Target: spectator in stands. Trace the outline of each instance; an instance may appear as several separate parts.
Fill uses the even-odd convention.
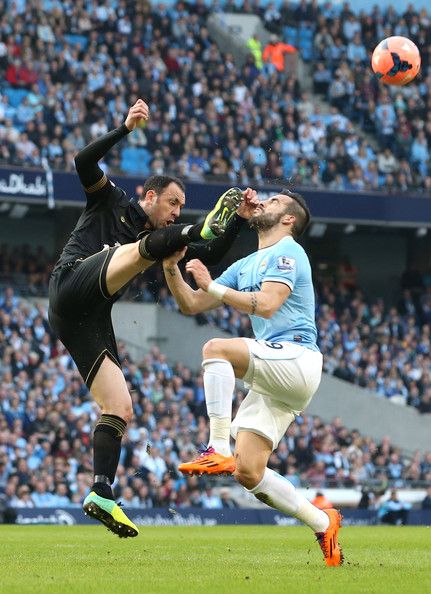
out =
[[[423,414],[430,414],[431,412],[431,387],[426,390],[424,395],[422,397],[417,408],[418,408],[419,412]]]
[[[32,498],[30,489],[28,485],[22,485],[17,488],[16,494],[12,495],[9,502],[11,507],[16,508],[32,508],[36,506]]]
[[[212,487],[208,485],[205,490],[201,496],[201,504],[204,509],[222,509],[223,507],[222,501],[218,495],[214,494]]]
[[[375,501],[375,495],[373,491],[369,491],[368,489],[363,489],[361,494],[361,498],[358,504],[358,509],[371,509]]]
[[[289,44],[283,43],[276,34],[271,35],[269,43],[265,47],[262,56],[264,62],[271,65],[273,69],[278,72],[285,72],[285,55],[294,53],[297,51],[295,47]]]
[[[236,501],[231,497],[230,493],[230,489],[224,487],[220,489],[219,494],[222,507],[222,508],[233,509],[237,509],[238,505]]]
[[[26,34],[12,39],[0,54],[9,81],[1,93],[0,119],[4,118],[0,156],[1,162],[25,166],[40,166],[41,158],[48,158],[54,168],[73,170],[73,153],[77,150],[71,146],[70,130],[76,125],[83,129],[86,142],[91,134],[88,123],[100,119],[109,126],[117,126],[121,100],[141,91],[161,108],[154,115],[154,124],[132,137],[115,151],[104,165],[110,173],[131,172],[128,160],[119,158],[132,146],[146,147],[145,159],[139,160],[142,171],[159,170],[200,180],[208,175],[242,182],[252,175],[260,180],[276,174],[277,168],[244,172],[233,166],[232,150],[227,144],[224,153],[228,167],[216,166],[205,171],[190,167],[184,169],[183,144],[191,136],[188,123],[178,131],[160,125],[162,112],[189,114],[185,97],[193,94],[197,100],[193,105],[194,118],[202,119],[202,105],[209,95],[213,96],[217,81],[224,80],[223,98],[218,108],[225,110],[230,122],[231,134],[241,132],[249,145],[259,128],[253,119],[243,131],[241,110],[236,110],[230,89],[241,86],[239,81],[245,79],[250,90],[259,73],[259,94],[252,88],[252,108],[259,118],[266,110],[266,95],[273,97],[272,117],[283,120],[286,110],[284,96],[295,86],[292,97],[295,119],[301,115],[297,103],[298,83],[284,77],[284,67],[259,70],[252,58],[242,71],[236,68],[231,56],[218,49],[210,38],[203,19],[214,7],[196,10],[193,3],[178,11],[176,7],[144,9],[136,3],[126,15],[121,6],[91,13],[84,7],[79,7],[73,17],[75,24],[70,33],[65,9],[60,6],[55,16],[48,11],[40,11],[31,27],[20,13],[9,12],[5,19],[10,28],[18,28]],[[388,186],[394,191],[413,188],[429,194],[431,182],[428,178],[429,151],[420,136],[423,126],[428,137],[431,124],[422,126],[422,117],[428,97],[426,84],[420,87],[413,83],[408,88],[414,92],[408,99],[398,93],[392,97],[386,87],[377,84],[363,64],[363,48],[372,46],[383,34],[383,26],[390,35],[398,23],[393,10],[384,11],[376,20],[369,13],[354,17],[350,11],[317,7],[304,1],[298,7],[269,5],[264,9],[246,3],[234,10],[260,14],[280,37],[280,42],[300,43],[304,60],[317,60],[314,80],[317,92],[324,93],[331,82],[329,97],[345,116],[351,117],[369,132],[378,134],[384,146],[393,146],[396,158],[407,157],[414,166],[413,176],[389,178]],[[351,174],[352,165],[342,174],[348,181],[338,178],[327,181],[341,190],[345,185],[353,191],[359,188],[357,171]],[[38,148],[27,153],[15,149],[13,136],[24,131]],[[424,36],[417,23],[429,21],[427,10],[423,15],[412,18],[409,35],[419,43]],[[207,118],[205,125],[210,136],[217,127],[218,144],[227,134],[224,121]],[[116,20],[117,25],[109,31],[99,30],[104,44],[94,42],[93,26]],[[176,159],[168,147],[174,134],[180,134],[179,155]],[[139,41],[128,48],[122,48],[121,58],[117,58],[125,33]],[[61,51],[53,53],[44,51],[53,32]],[[285,165],[285,171],[290,175],[300,157],[311,158],[308,154],[298,155]],[[16,128],[28,121],[33,111],[35,124],[32,132]],[[327,147],[325,138],[315,153],[323,161]],[[312,187],[327,183],[316,174],[309,177]],[[48,69],[41,75],[34,66],[43,58]],[[198,151],[208,162],[212,158],[204,153],[209,149],[199,143]],[[157,155],[162,128],[166,148]],[[101,88],[106,89],[107,101],[103,102],[97,95]],[[270,130],[267,144],[274,144],[274,130]],[[56,125],[60,126],[60,135],[50,138]],[[424,73],[429,54],[423,53]],[[366,187],[377,188],[374,179]],[[33,43],[22,52],[29,38]],[[184,67],[194,75],[186,77]],[[145,63],[142,57],[144,49],[147,53]],[[398,122],[394,127],[394,111]],[[356,157],[347,150],[354,162]],[[232,84],[227,86],[228,75]],[[123,89],[120,97],[116,91]]]
[[[426,494],[424,498],[421,503],[421,508],[425,510],[431,510],[431,486],[427,488]]]
[[[333,505],[330,501],[321,491],[317,491],[314,498],[311,501],[311,503],[320,509],[328,509],[333,507]]]
[[[40,479],[35,482],[35,489],[32,494],[31,497],[35,507],[52,507],[56,505],[54,495],[48,490],[47,485],[45,480]]]
[[[247,46],[252,54],[255,66],[258,70],[262,70],[263,66],[262,49],[262,45],[258,35],[255,33],[249,38],[247,42]]]
[[[394,173],[397,168],[398,164],[396,159],[389,147],[386,147],[383,152],[378,155],[378,169],[381,174],[389,174]]]
[[[42,480],[52,500],[60,483],[68,484],[70,491],[66,495],[75,506],[81,503],[91,484],[91,462],[88,455],[92,425],[97,417],[96,409],[88,402],[88,393],[63,347],[51,337],[43,307],[29,304],[19,298],[17,291],[10,287],[0,293],[0,332],[3,337],[0,349],[0,490],[7,491],[9,498],[17,497],[21,485],[37,493],[36,481]],[[391,374],[385,353],[390,352],[396,363],[396,379],[403,379],[413,405],[417,407],[431,386],[427,373],[429,329],[421,325],[423,300],[415,300],[415,294],[423,295],[423,279],[412,267],[403,276],[403,286],[414,290],[404,296],[404,310],[386,309],[383,303],[371,304],[356,288],[351,297],[339,283],[319,284],[318,315],[321,332],[321,348],[326,354],[325,366],[331,373],[342,359],[356,384],[377,388],[376,379],[384,390],[384,379]],[[143,427],[147,433],[126,441],[122,461],[127,479],[116,487],[116,494],[120,497],[124,488],[130,487],[147,508],[155,505],[158,485],[165,489],[160,502],[169,505],[171,487],[165,473],[158,478],[133,457],[133,451],[140,440],[145,455],[148,440],[152,443],[158,456],[170,471],[176,467],[175,456],[166,453],[160,436],[169,432],[173,450],[184,461],[194,453],[193,442],[205,441],[207,428],[198,419],[206,413],[202,408],[202,377],[182,366],[170,367],[160,352],[154,350],[138,365],[134,365],[124,346],[119,344],[119,354],[127,377],[136,396],[133,403],[138,427]],[[431,453],[408,461],[403,456],[396,461],[397,471],[393,479],[391,444],[378,445],[370,440],[358,441],[351,432],[336,423],[328,426],[305,415],[292,427],[272,462],[297,484],[311,480],[325,488],[330,485],[347,486],[358,476],[383,482],[409,480],[418,486],[431,479]],[[2,245],[0,252],[0,269],[4,265],[11,270],[25,269],[26,262],[41,260],[41,277],[46,277],[50,259],[46,254],[17,248],[12,252]],[[209,318],[236,335],[247,335],[248,328],[225,307]],[[335,435],[336,444],[330,452],[334,463],[315,462],[322,452],[317,440],[321,441],[326,436]],[[201,484],[187,481],[185,500],[199,505]],[[35,366],[31,362],[30,352],[41,351],[47,349],[41,362]],[[351,351],[349,334],[359,326],[359,341]],[[68,450],[73,452],[66,466],[58,454]],[[410,362],[405,364],[405,340],[410,344]],[[72,409],[64,405],[65,394],[74,399]],[[244,395],[237,391],[234,406],[238,406]],[[62,421],[68,424],[69,434],[59,430]],[[54,482],[46,484],[46,472],[56,477]],[[134,483],[133,474],[143,472],[140,482]],[[67,439],[69,445],[60,447],[61,439]],[[19,499],[34,500],[20,492]],[[178,506],[180,486],[176,484]],[[165,398],[164,409],[157,407]],[[185,386],[191,390],[193,396],[188,396]],[[395,376],[392,370],[390,390]]]
[[[428,173],[428,164],[430,157],[428,146],[428,142],[426,137],[424,131],[420,130],[415,138],[412,143],[411,148],[411,159],[414,165],[416,164],[421,174],[424,178]]]
[[[382,523],[394,525],[404,525],[408,523],[409,509],[412,507],[408,504],[404,503],[399,499],[397,491],[393,489],[388,500],[384,501],[380,506],[378,512],[378,517]]]

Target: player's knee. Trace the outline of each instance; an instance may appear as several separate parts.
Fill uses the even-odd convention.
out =
[[[258,485],[262,478],[262,473],[257,469],[246,466],[238,463],[238,458],[236,468],[234,474],[234,478],[244,487],[249,490],[253,488]]]
[[[223,355],[222,342],[220,339],[210,339],[203,347],[203,351],[202,351],[204,359],[219,358]]]
[[[129,404],[125,404],[120,407],[118,412],[117,415],[121,418],[127,423],[128,423],[132,420],[133,416],[133,408],[131,403],[127,403]]]
[[[140,241],[133,243],[132,245],[131,243],[130,258],[132,263],[133,261],[133,265],[137,267],[141,267],[142,265],[142,260],[143,256],[140,252]]]

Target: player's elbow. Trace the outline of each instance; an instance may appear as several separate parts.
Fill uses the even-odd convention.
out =
[[[181,303],[178,304],[180,312],[185,315],[192,315],[190,308],[187,304]]]
[[[256,312],[259,317],[266,319],[270,319],[272,314],[271,313],[267,308],[258,308],[260,309]]]
[[[263,300],[262,299],[263,303],[259,305],[258,312],[257,312],[259,316],[265,319],[270,319],[276,312],[277,311],[278,307],[267,300]]]
[[[198,312],[196,308],[192,302],[183,302],[178,305],[182,314],[191,316],[196,314]]]
[[[82,168],[84,160],[84,157],[81,150],[74,156],[74,160],[76,171],[79,172]]]

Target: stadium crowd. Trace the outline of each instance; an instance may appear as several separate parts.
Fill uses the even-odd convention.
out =
[[[418,295],[407,289],[403,291],[401,298],[396,306],[387,306],[381,298],[374,302],[367,300],[359,289],[349,290],[340,283],[325,283],[318,285],[316,318],[319,334],[318,344],[324,356],[324,370],[328,373],[374,392],[378,395],[389,399],[396,404],[415,406],[420,413],[431,413],[431,292],[429,288]],[[248,316],[238,313],[228,306],[222,306],[216,310],[198,316],[198,322],[213,324],[236,336],[253,336]],[[160,305],[175,309],[175,303],[165,289],[160,288]]]
[[[412,405],[421,413],[431,413],[431,288],[428,277],[406,271],[401,281],[399,302],[393,304],[385,303],[382,299],[368,300],[356,283],[355,274],[346,274],[344,270],[346,263],[342,262],[329,278],[316,278],[316,316],[319,335],[319,346],[324,356],[324,368],[326,372],[349,382],[370,390],[400,405]],[[3,244],[0,251],[0,286],[20,286],[27,296],[46,296],[49,277],[54,262],[41,247],[33,250],[28,246],[21,246],[13,249]],[[179,311],[176,303],[168,290],[160,267],[154,267],[135,280],[125,298],[137,302],[149,303],[156,302],[161,306],[172,311]],[[252,329],[248,316],[224,305],[216,309],[196,316],[197,323],[214,325],[235,336],[252,337]]]
[[[91,434],[98,412],[69,355],[60,342],[51,335],[44,307],[20,299],[10,287],[0,293],[0,490],[14,507],[80,505],[91,484]],[[225,489],[215,494],[212,481],[194,477],[185,478],[176,469],[178,462],[188,460],[196,451],[196,444],[207,442],[208,429],[201,372],[196,373],[180,363],[171,366],[156,346],[139,364],[132,361],[124,345],[119,343],[119,354],[133,399],[135,418],[128,428],[123,445],[115,493],[126,505],[182,507],[192,505],[207,508],[234,507],[234,503]],[[431,481],[431,453],[417,453],[409,460],[386,438],[380,443],[345,428],[339,418],[325,425],[320,418],[303,415],[289,429],[276,452],[271,456],[270,465],[297,485],[316,487],[368,485],[378,491],[389,485],[402,486],[407,481],[414,487]],[[245,396],[242,390],[235,390],[234,411]]]
[[[73,155],[93,138],[122,123],[128,108],[139,96],[151,105],[151,117],[146,127],[137,129],[107,155],[104,167],[111,173],[142,174],[169,172],[197,182],[209,178],[242,184],[266,182],[294,176],[297,185],[338,190],[431,191],[430,158],[431,126],[430,17],[426,8],[418,12],[411,4],[400,18],[392,8],[354,15],[348,4],[318,6],[316,2],[285,3],[281,6],[248,0],[207,3],[203,0],[188,3],[180,1],[169,7],[144,0],[131,3],[125,0],[75,1],[40,0],[36,2],[2,0],[0,26],[0,163],[35,167],[48,164],[53,168],[74,171]],[[312,66],[314,93],[323,95],[332,106],[327,113],[320,109],[309,92],[305,92],[294,75],[274,66],[258,40],[252,40],[253,51],[239,68],[230,53],[222,53],[210,36],[205,22],[210,12],[222,10],[258,14],[272,34],[289,43]],[[421,46],[423,63],[421,81],[395,91],[376,83],[369,70],[368,55],[378,40],[390,34],[407,35]],[[377,136],[378,142],[372,145],[357,133],[359,127]]]

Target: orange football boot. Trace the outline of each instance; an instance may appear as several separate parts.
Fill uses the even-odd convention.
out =
[[[235,461],[233,456],[225,456],[216,452],[213,447],[207,447],[197,458],[190,462],[181,464],[178,466],[178,470],[185,474],[196,475],[194,474],[201,475],[205,474],[209,475],[228,474],[232,474],[235,469]]]
[[[339,566],[343,563],[344,557],[340,546],[338,542],[338,532],[341,527],[342,516],[340,512],[334,509],[325,509],[324,512],[329,516],[329,526],[325,532],[315,533],[324,556],[324,559],[327,566]]]

